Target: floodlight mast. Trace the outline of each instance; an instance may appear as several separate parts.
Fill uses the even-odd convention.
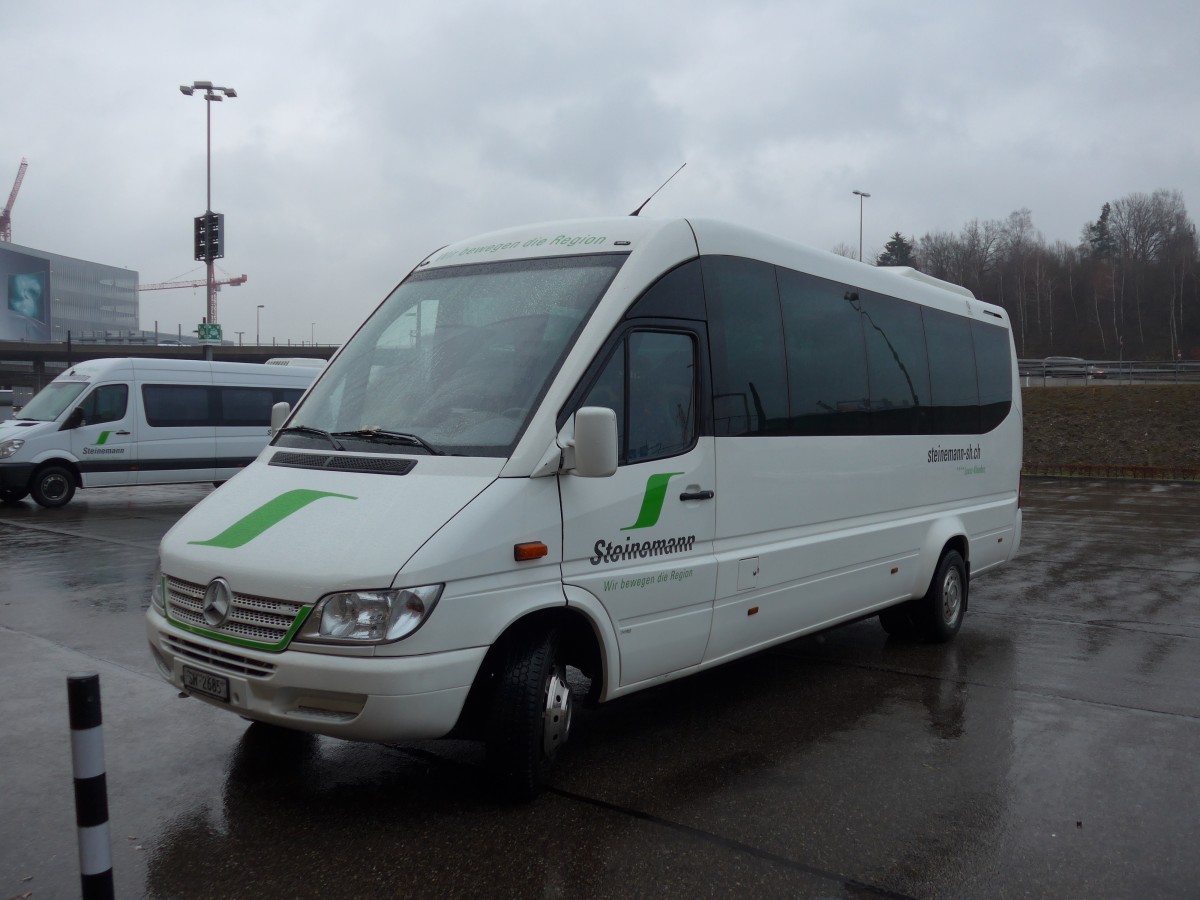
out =
[[[180,92],[187,96],[193,96],[196,90],[204,91],[202,95],[206,101],[206,182],[207,186],[205,218],[206,222],[211,221],[212,212],[211,191],[211,102],[222,102],[226,97],[237,98],[237,91],[230,87],[214,86],[211,81],[196,81],[191,85],[180,85]],[[207,308],[206,323],[217,324],[216,294],[213,269],[215,257],[215,249],[211,241],[206,240],[207,290]]]

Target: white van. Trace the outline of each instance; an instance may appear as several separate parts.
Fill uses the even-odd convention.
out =
[[[11,504],[29,495],[43,507],[62,507],[71,500],[77,488],[194,482],[223,482],[250,463],[265,446],[269,437],[270,409],[278,402],[295,403],[314,379],[318,370],[306,367],[281,368],[252,364],[175,359],[96,359],[69,367],[29,401],[11,420],[0,423],[0,500]]]
[[[653,221],[629,217],[539,225],[491,234],[444,248],[420,263],[337,354],[252,468],[243,491],[212,494],[182,518],[161,543],[162,576],[148,612],[148,638],[160,671],[177,689],[257,722],[350,739],[391,741],[457,736],[482,738],[494,765],[519,794],[530,794],[569,732],[574,701],[608,701],[849,620],[878,615],[887,631],[947,640],[958,631],[967,605],[969,579],[1009,560],[1019,547],[1022,426],[1014,347],[1005,310],[909,269],[875,268],[727,224],[698,220]]]

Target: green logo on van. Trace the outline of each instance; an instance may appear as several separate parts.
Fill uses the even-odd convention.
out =
[[[109,431],[104,431],[100,433],[100,434],[96,442],[97,446],[105,444],[109,436],[113,432]]]
[[[298,489],[284,493],[256,509],[214,537],[203,541],[190,541],[189,544],[233,549],[243,546],[291,515],[317,500],[325,498],[359,499],[353,496],[305,489]]]
[[[640,511],[637,520],[633,525],[624,527],[620,530],[625,531],[651,527],[657,524],[664,504],[668,483],[671,478],[682,473],[677,472],[652,475],[648,478]]]

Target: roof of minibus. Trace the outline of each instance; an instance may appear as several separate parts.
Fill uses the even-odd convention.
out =
[[[79,362],[65,368],[56,380],[85,380],[94,381],[101,378],[131,378],[137,376],[145,377],[151,373],[171,373],[177,377],[203,375],[215,380],[266,376],[280,382],[313,380],[318,371],[313,367],[292,367],[266,366],[262,364],[199,360],[146,358],[102,358]]]
[[[627,216],[540,223],[495,231],[450,244],[433,253],[417,267],[421,270],[474,263],[599,253],[628,252],[636,255],[640,247],[652,245],[658,233],[684,225],[691,229],[700,255],[736,255],[795,269],[841,283],[957,311],[974,308],[986,311],[1007,323],[1008,317],[1002,308],[977,299],[969,289],[932,277],[909,267],[877,267],[729,222],[702,218],[661,220]]]

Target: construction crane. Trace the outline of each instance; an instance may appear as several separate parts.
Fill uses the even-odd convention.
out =
[[[11,223],[11,213],[25,174],[28,164],[27,159],[22,158],[15,181],[7,202],[0,216],[0,242],[11,242],[12,238]]]
[[[207,278],[195,280],[175,281],[147,284],[139,284],[138,291],[156,290],[191,287],[207,287]],[[249,279],[246,274],[213,281],[214,290],[219,290],[222,285],[237,286],[244,284]]]

